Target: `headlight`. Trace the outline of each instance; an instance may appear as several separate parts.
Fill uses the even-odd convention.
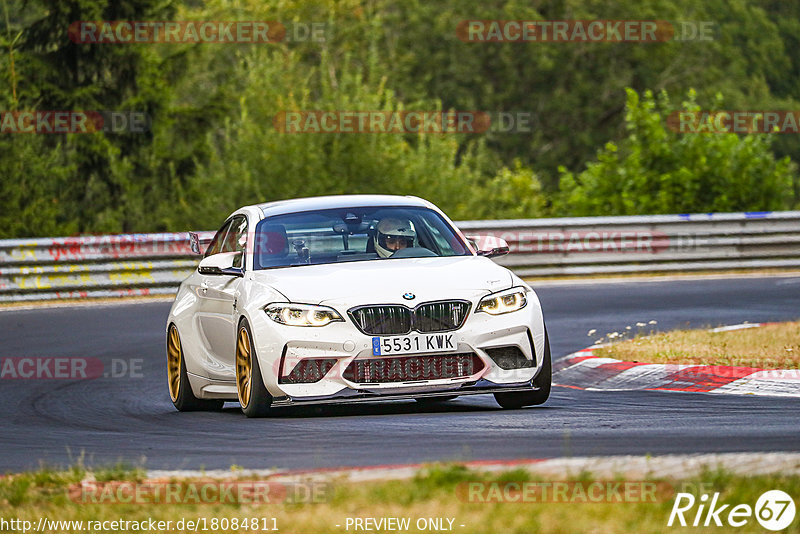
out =
[[[527,303],[526,292],[523,288],[516,287],[502,292],[493,294],[483,298],[480,302],[477,308],[476,312],[485,312],[494,315],[498,315],[508,313],[519,310],[525,307]]]
[[[343,321],[342,317],[332,308],[321,306],[301,304],[279,303],[274,303],[265,307],[264,311],[272,320],[283,325],[317,327],[324,326],[332,322]]]

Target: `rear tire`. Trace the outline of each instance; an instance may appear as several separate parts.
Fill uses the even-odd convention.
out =
[[[541,405],[546,402],[550,395],[552,379],[552,371],[551,354],[548,335],[545,327],[544,357],[541,370],[534,380],[532,385],[538,389],[529,391],[500,393],[493,394],[496,401],[503,409],[518,409],[527,406]]]
[[[268,416],[273,399],[264,385],[259,363],[254,346],[252,334],[247,320],[243,318],[240,322],[237,336],[236,359],[236,367],[237,389],[239,400],[243,413],[249,418],[258,418]]]
[[[218,411],[222,409],[224,401],[215,399],[199,399],[194,395],[188,378],[182,346],[176,324],[171,324],[168,331],[167,340],[167,373],[169,393],[174,406],[179,412],[198,411]]]

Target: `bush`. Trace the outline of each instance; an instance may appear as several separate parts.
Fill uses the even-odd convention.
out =
[[[560,167],[560,191],[556,210],[563,215],[619,215],[706,212],[761,211],[786,209],[792,206],[795,165],[787,158],[776,160],[770,148],[772,140],[769,134],[748,134],[676,133],[667,128],[666,118],[672,110],[666,91],[655,98],[651,91],[646,91],[642,100],[635,91],[627,88],[626,126],[627,136],[618,144],[608,143],[598,153],[596,162],[589,163],[584,171],[576,175]],[[700,111],[694,91],[690,91],[682,110]],[[718,96],[715,107],[722,110],[722,100]]]

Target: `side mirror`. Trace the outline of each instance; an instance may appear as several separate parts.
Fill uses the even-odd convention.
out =
[[[508,254],[510,250],[508,244],[504,239],[493,236],[480,235],[478,236],[467,236],[467,238],[475,247],[477,251],[477,255],[491,258]]]
[[[242,267],[235,267],[236,260],[241,257],[242,252],[227,252],[217,254],[204,258],[200,263],[198,267],[199,273],[209,275],[225,275],[242,277],[244,273]]]
[[[190,249],[196,254],[203,254],[204,245],[208,245],[212,241],[213,237],[209,232],[203,232],[204,236],[197,232],[188,232]]]

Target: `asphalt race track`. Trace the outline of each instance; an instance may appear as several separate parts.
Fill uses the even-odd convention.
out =
[[[164,326],[169,307],[167,302],[86,307],[0,311],[0,357],[45,356],[100,358],[108,370],[113,360],[142,360],[136,376],[87,380],[0,380],[0,473],[38,467],[42,463],[64,467],[79,460],[93,466],[121,461],[151,469],[228,468],[234,464],[249,468],[310,468],[442,461],[624,454],[765,451],[800,451],[800,402],[796,399],[661,392],[589,392],[556,387],[546,406],[513,411],[502,411],[490,396],[465,397],[436,408],[423,409],[413,401],[363,405],[283,410],[267,420],[247,420],[233,403],[220,413],[178,413],[170,403],[165,379]],[[592,344],[586,333],[595,328],[600,334],[622,330],[628,325],[657,320],[657,329],[800,319],[800,277],[752,278],[739,279],[552,285],[539,288],[555,358]]]

